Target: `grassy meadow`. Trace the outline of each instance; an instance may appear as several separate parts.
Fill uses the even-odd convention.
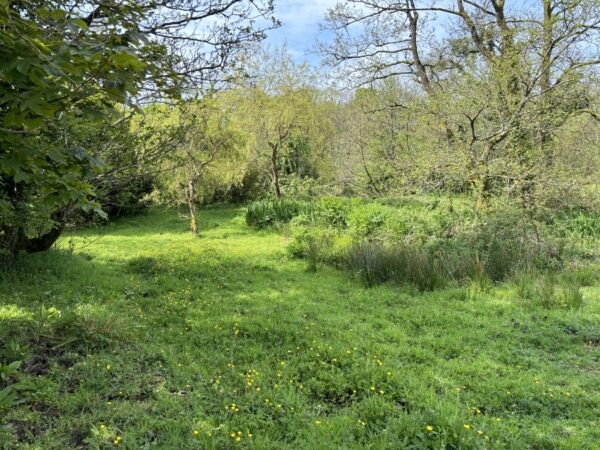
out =
[[[200,237],[190,235],[188,219],[174,210],[157,209],[98,228],[88,228],[66,234],[50,253],[27,256],[15,272],[2,274],[0,285],[0,404],[0,449],[312,449],[600,449],[600,281],[597,268],[591,263],[571,268],[560,277],[580,280],[579,304],[561,308],[527,300],[517,280],[478,284],[447,283],[434,289],[420,289],[418,283],[367,283],[332,264],[300,260],[289,253],[296,239],[293,230],[269,227],[260,230],[247,226],[244,207],[211,207],[199,213]]]

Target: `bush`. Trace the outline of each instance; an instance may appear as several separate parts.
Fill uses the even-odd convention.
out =
[[[552,235],[552,230],[528,216],[522,209],[501,205],[480,217],[439,202],[431,202],[418,208],[411,204],[397,209],[374,202],[368,203],[362,200],[333,197],[321,198],[312,213],[296,215],[291,224],[293,239],[288,249],[291,256],[307,258],[314,270],[318,262],[329,262],[350,270],[370,286],[386,282],[413,283],[422,290],[432,290],[450,283],[458,283],[485,290],[494,282],[504,281],[519,272],[537,270],[561,270],[566,256],[564,241]]]
[[[328,225],[338,228],[348,228],[348,217],[351,211],[363,203],[360,199],[354,198],[330,197],[323,197],[317,202],[317,207],[319,218],[323,220]]]
[[[303,214],[311,214],[314,208],[312,204],[307,202],[303,202],[291,199],[280,199],[278,200],[261,200],[253,202],[247,207],[246,216],[246,223],[250,226],[260,229],[266,228],[280,224],[289,223],[293,218]]]
[[[479,223],[472,234],[467,240],[470,247],[476,249],[484,258],[487,273],[493,281],[502,281],[517,272],[523,271],[527,272],[536,269],[549,269],[556,270],[562,268],[566,252],[564,241],[552,237],[547,229],[542,224],[535,222],[518,209],[504,208],[485,217],[483,221]]]
[[[315,226],[313,223],[306,223],[306,216],[301,215],[291,220],[291,228],[293,238],[287,248],[288,253],[291,257],[307,259],[310,270],[315,270],[319,263],[326,263],[335,264],[340,260],[342,256],[353,243],[353,239],[349,234],[341,232],[335,228]]]
[[[395,211],[391,208],[374,203],[370,203],[351,209],[348,214],[347,221],[349,229],[355,234],[361,236],[369,236],[383,227],[387,220]]]

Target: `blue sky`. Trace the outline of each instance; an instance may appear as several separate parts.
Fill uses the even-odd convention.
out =
[[[281,27],[268,33],[266,44],[272,47],[280,47],[286,44],[289,52],[298,63],[306,61],[316,65],[320,62],[320,57],[310,53],[318,36],[324,39],[327,37],[320,34],[319,26],[324,20],[327,10],[336,4],[339,0],[275,0],[275,15],[282,23]]]

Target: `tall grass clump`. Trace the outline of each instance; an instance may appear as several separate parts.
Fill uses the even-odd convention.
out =
[[[428,250],[402,245],[387,246],[381,243],[366,241],[350,247],[343,257],[341,263],[343,267],[352,272],[368,286],[389,282],[400,283],[409,283],[413,284],[423,291],[430,291],[444,286],[448,280],[442,265],[442,261]]]
[[[516,293],[518,297],[528,302],[535,307],[541,307],[545,309],[566,309],[570,310],[582,308],[583,302],[583,295],[580,284],[573,280],[564,279],[553,273],[522,273],[515,277],[514,282]]]
[[[274,200],[261,200],[253,202],[248,206],[245,217],[247,225],[260,229],[271,227],[276,225],[288,223],[294,218],[302,214],[311,214],[315,207],[310,202],[306,202],[285,198]]]
[[[423,291],[437,289],[450,284],[468,286],[479,292],[488,291],[492,284],[510,279],[519,273],[535,271],[560,272],[574,250],[548,224],[535,219],[514,205],[500,204],[481,215],[468,214],[463,204],[460,211],[451,204],[433,200],[418,208],[412,205],[397,208],[361,199],[326,197],[318,200],[309,214],[298,214],[291,223],[290,230],[293,238],[288,249],[290,255],[307,259],[313,271],[320,262],[333,264],[352,272],[369,286],[388,282],[413,284]],[[589,234],[595,232],[593,221],[589,224],[585,218],[577,227]]]

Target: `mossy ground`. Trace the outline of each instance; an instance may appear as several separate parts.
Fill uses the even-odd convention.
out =
[[[60,250],[26,257],[21,269],[0,280],[0,336],[3,359],[22,360],[15,382],[18,401],[0,412],[0,449],[51,449],[84,448],[173,449],[280,449],[389,448],[598,449],[600,440],[600,283],[584,288],[584,304],[578,311],[543,309],[519,299],[508,282],[485,291],[455,288],[423,293],[411,288],[385,285],[368,289],[332,267],[320,267],[316,273],[307,272],[305,262],[287,258],[285,235],[272,231],[255,231],[244,224],[242,208],[212,208],[201,213],[200,238],[187,233],[187,220],[173,211],[157,210],[101,228],[77,232],[64,237]]]

